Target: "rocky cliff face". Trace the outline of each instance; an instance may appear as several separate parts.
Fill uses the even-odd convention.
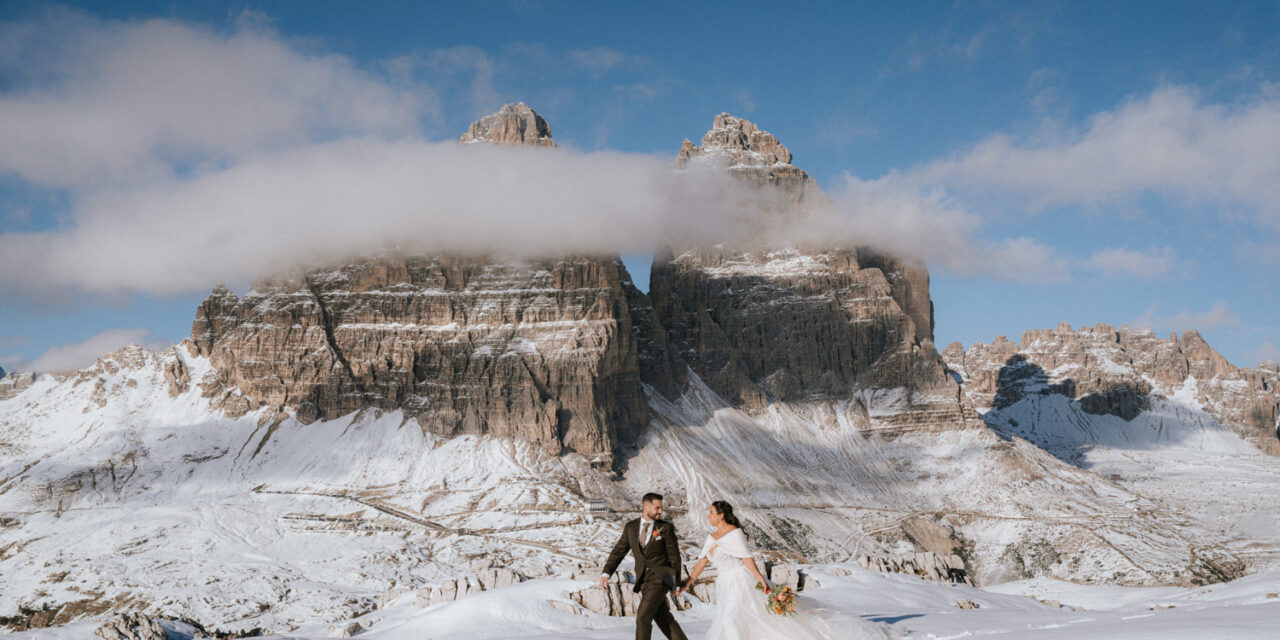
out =
[[[444,435],[470,433],[518,436],[554,453],[572,449],[608,466],[615,448],[633,441],[646,420],[627,291],[631,279],[616,257],[565,257],[509,263],[476,257],[393,257],[366,260],[279,280],[259,282],[241,299],[220,287],[199,307],[191,336],[193,352],[209,357],[217,370],[217,379],[206,384],[206,395],[225,395],[224,410],[234,416],[263,405],[293,410],[302,423],[331,419],[364,408],[403,409],[431,432]],[[545,120],[522,104],[509,106],[474,124],[463,140],[553,146]]]
[[[684,167],[707,165],[726,169],[732,174],[756,186],[767,186],[786,195],[792,203],[798,203],[806,199],[823,197],[814,180],[805,172],[791,163],[792,154],[774,135],[757,127],[753,122],[724,113],[715,116],[712,128],[703,137],[699,146],[685,138],[677,158],[677,166]]]
[[[36,381],[36,374],[33,372],[10,372],[0,377],[0,400],[4,400],[12,397],[29,387]]]
[[[916,396],[955,406],[958,390],[932,343],[933,317],[925,266],[903,262],[865,248],[773,246],[731,247],[722,244],[711,247],[674,246],[656,254],[651,279],[651,295],[657,319],[667,329],[670,348],[715,391],[740,408],[757,409],[772,401],[812,400],[849,397],[856,388],[905,388]],[[677,161],[682,167],[700,163],[726,167],[744,180],[744,189],[781,191],[792,205],[823,197],[808,174],[791,163],[792,155],[774,136],[743,119],[721,113],[698,147],[686,140]],[[780,211],[779,215],[795,215],[794,211]]]
[[[302,423],[331,419],[366,408],[402,410],[434,434],[494,434],[524,438],[549,452],[578,451],[605,465],[637,439],[649,416],[641,380],[672,400],[685,392],[691,370],[733,405],[757,410],[774,401],[849,399],[860,389],[903,389],[886,414],[933,410],[932,421],[964,423],[957,387],[932,345],[932,308],[924,265],[907,264],[864,248],[680,247],[658,254],[651,276],[652,296],[637,291],[617,257],[576,256],[516,262],[457,256],[384,256],[258,283],[242,299],[219,287],[199,308],[190,343],[192,352],[209,358],[217,375],[197,382],[232,417],[266,406],[273,421],[293,412]],[[742,179],[742,186],[782,205],[775,214],[793,216],[806,199],[823,198],[811,177],[790,163],[791,154],[774,136],[741,119],[721,113],[699,147],[685,143],[677,162],[722,167]],[[554,146],[546,121],[521,103],[473,123],[462,142]],[[186,389],[187,374],[167,371],[173,394]]]
[[[522,102],[503,106],[498,112],[487,116],[471,124],[467,132],[460,137],[461,143],[489,143],[528,146],[540,146],[555,147],[550,128],[545,119]]]
[[[992,344],[976,343],[966,350],[958,343],[950,344],[942,354],[951,367],[965,377],[965,389],[977,407],[1007,407],[1028,393],[1059,393],[1078,400],[1084,412],[1115,415],[1130,421],[1150,406],[1150,397],[1177,398],[1197,405],[1267,453],[1280,456],[1280,368],[1274,363],[1263,363],[1256,369],[1234,367],[1192,330],[1162,338],[1145,329],[1115,328],[1104,323],[1075,330],[1064,322],[1052,330],[1027,330],[1017,344],[1000,335]]]

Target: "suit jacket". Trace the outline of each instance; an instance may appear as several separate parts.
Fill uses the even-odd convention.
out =
[[[674,589],[678,584],[682,566],[678,546],[678,541],[674,525],[664,520],[657,520],[648,544],[641,546],[639,538],[642,519],[638,518],[625,524],[620,538],[609,555],[603,573],[612,575],[629,551],[635,559],[636,582],[633,590],[639,592],[646,578],[659,579],[669,588]]]

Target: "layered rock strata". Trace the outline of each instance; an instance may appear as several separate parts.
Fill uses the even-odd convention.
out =
[[[1025,331],[1017,344],[1000,335],[991,344],[975,343],[966,350],[960,343],[951,343],[942,354],[951,367],[965,378],[965,390],[977,407],[1007,407],[1028,393],[1059,393],[1078,400],[1084,411],[1096,414],[1113,414],[1129,421],[1148,408],[1151,395],[1169,399],[1175,396],[1194,403],[1267,453],[1280,456],[1280,366],[1266,361],[1255,369],[1234,367],[1193,329],[1163,339],[1148,329],[1133,329],[1102,324],[1076,329],[1063,322],[1054,329]]]
[[[766,195],[783,194],[783,203],[798,204],[823,197],[814,180],[804,171],[792,163],[792,154],[772,133],[759,129],[753,122],[725,113],[715,116],[712,128],[702,137],[700,145],[694,145],[689,139],[684,140],[677,157],[677,166],[685,168],[708,166],[727,170],[733,175],[756,187],[770,187],[773,192]]]
[[[391,256],[370,259],[289,277],[257,282],[242,299],[219,286],[198,309],[191,336],[192,351],[210,359],[217,371],[216,380],[205,383],[208,396],[239,388],[245,397],[234,396],[223,408],[233,416],[265,405],[293,411],[302,423],[330,419],[365,408],[401,409],[438,435],[487,434],[522,437],[553,453],[575,450],[607,466],[615,449],[633,441],[646,420],[627,294],[630,278],[617,257],[571,256],[518,262],[456,256]],[[510,105],[472,125],[463,141],[554,146],[546,122],[525,105]],[[174,371],[170,381],[178,389],[185,373]]]
[[[715,391],[741,409],[759,409],[773,401],[804,401],[846,398],[859,388],[904,388],[912,398],[936,405],[956,423],[963,422],[957,388],[933,345],[933,312],[925,266],[896,259],[865,248],[794,246],[731,246],[727,243],[710,247],[675,245],[657,253],[652,271],[650,294],[657,321],[666,329],[669,348]],[[743,180],[743,189],[782,193],[792,206],[778,215],[803,215],[803,203],[824,198],[809,175],[791,163],[792,155],[773,135],[742,119],[721,113],[698,147],[686,140],[676,162],[683,167],[705,164],[724,167]]]
[[[9,373],[0,379],[0,400],[4,400],[12,397],[34,384],[37,378],[37,373],[28,371],[26,372],[13,372]]]
[[[857,562],[862,568],[883,573],[901,573],[918,576],[930,581],[944,583],[960,583],[976,586],[966,570],[963,559],[954,553],[946,556],[932,552],[921,552],[895,556],[882,556],[862,555],[857,558]]]
[[[268,406],[271,420],[293,413],[304,424],[367,408],[403,410],[431,432],[443,435],[472,433],[521,437],[553,453],[576,450],[607,466],[636,441],[649,416],[641,381],[669,399],[684,393],[691,370],[730,403],[750,411],[776,401],[847,399],[861,389],[903,389],[898,407],[880,411],[885,422],[913,428],[974,422],[964,411],[958,389],[932,345],[933,317],[925,268],[861,248],[673,247],[658,253],[651,274],[652,294],[638,291],[617,256],[570,256],[516,262],[464,256],[384,256],[258,282],[242,299],[219,286],[199,308],[190,339],[190,350],[210,359],[217,374],[198,383],[232,416]],[[771,215],[802,215],[805,202],[824,198],[809,175],[791,163],[792,155],[775,137],[747,121],[722,113],[699,145],[684,144],[677,164],[728,169],[748,196],[778,205]],[[546,120],[521,103],[473,123],[462,142],[554,146]],[[180,366],[165,373],[174,394],[192,381]]]
[[[586,257],[516,263],[492,263],[482,258],[382,258],[280,281],[259,283],[241,299],[220,287],[200,306],[191,337],[196,352],[211,359],[218,372],[218,385],[240,388],[254,403],[292,409],[302,423],[333,418],[364,408],[403,409],[431,432],[447,436],[468,433],[519,436],[555,453],[567,448],[590,456],[608,456],[619,443],[632,441],[646,418],[620,261]]]
[[[497,113],[486,116],[471,124],[467,132],[460,137],[461,143],[490,143],[510,145],[556,147],[548,122],[524,103],[520,103],[504,105]]]
[[[415,602],[423,607],[457,600],[473,594],[513,585],[526,581],[527,577],[506,567],[495,567],[477,573],[443,581],[438,585],[418,590],[415,595]]]

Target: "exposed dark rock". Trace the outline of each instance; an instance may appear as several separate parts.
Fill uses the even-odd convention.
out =
[[[1000,335],[991,344],[975,343],[967,350],[956,342],[943,351],[947,363],[966,378],[965,390],[976,406],[1003,408],[1015,402],[1028,392],[1059,393],[1078,400],[1084,412],[1111,414],[1130,421],[1149,408],[1151,396],[1169,397],[1178,392],[1196,401],[1204,410],[1265,452],[1280,456],[1280,366],[1264,361],[1256,369],[1235,367],[1207,344],[1197,331],[1190,330],[1161,339],[1148,329],[1119,328],[1104,323],[1076,330],[1065,322],[1054,329],[1026,331],[1017,344]]]
[[[658,322],[667,330],[670,348],[715,391],[739,407],[754,409],[773,401],[843,398],[862,387],[902,388],[956,401],[957,388],[932,344],[933,314],[925,266],[896,259],[865,248],[794,246],[768,247],[731,247],[723,244],[709,247],[675,245],[655,255],[650,294]],[[725,166],[743,180],[743,188],[785,193],[792,209],[779,211],[777,215],[795,215],[803,201],[823,198],[810,176],[790,163],[793,156],[775,137],[743,119],[721,113],[698,147],[686,141],[677,160],[682,167],[697,163]]]

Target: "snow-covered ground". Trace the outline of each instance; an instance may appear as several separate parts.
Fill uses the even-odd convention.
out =
[[[733,410],[694,379],[694,391],[674,403],[651,395],[655,419],[621,479],[594,470],[581,456],[550,457],[519,441],[470,436],[445,439],[430,435],[400,413],[364,412],[306,426],[288,418],[273,427],[255,412],[233,420],[215,412],[197,384],[171,395],[165,363],[181,357],[195,384],[211,371],[208,362],[177,348],[161,354],[131,347],[64,381],[46,377],[0,405],[0,616],[48,603],[113,603],[171,617],[191,617],[221,631],[261,628],[292,636],[324,637],[354,618],[374,624],[365,634],[392,638],[631,637],[630,621],[562,611],[549,604],[577,586],[565,575],[597,567],[641,492],[661,490],[685,542],[696,543],[705,532],[702,511],[713,498],[734,501],[771,553],[814,561],[821,587],[809,594],[833,608],[879,620],[916,639],[974,635],[1105,637],[1262,637],[1252,619],[1280,612],[1266,595],[1278,590],[1280,465],[1198,410],[1170,400],[1131,422],[1083,413],[1065,397],[1033,395],[986,418],[991,428],[878,430],[877,416],[906,397],[900,389],[851,403],[779,404],[756,416]],[[845,578],[829,572],[860,554],[918,551],[903,525],[927,520],[964,543],[970,567],[985,591],[857,570]],[[510,567],[534,580],[423,609],[410,592],[491,566]],[[1128,590],[1114,585],[1188,584],[1230,564],[1265,573],[1202,589]],[[22,636],[87,638],[93,623],[75,622]],[[694,638],[706,631],[711,608],[701,605],[681,614]],[[1087,612],[1048,607],[1020,594],[1084,605]],[[623,513],[602,517],[589,513],[594,498]],[[955,608],[962,598],[981,604],[975,611]],[[1087,588],[1047,577],[1094,583]]]
[[[1274,638],[1276,621],[1280,619],[1280,573],[1273,572],[1200,588],[1133,588],[1077,585],[1044,578],[979,589],[963,585],[945,586],[908,576],[872,573],[851,565],[823,565],[809,571],[822,585],[803,594],[821,608],[854,614],[886,626],[899,638],[937,640],[970,637],[1096,639],[1213,639],[1258,640]],[[605,617],[587,612],[576,614],[551,606],[551,601],[568,602],[565,593],[590,583],[554,577],[540,579],[425,608],[407,596],[354,620],[366,628],[358,637],[380,640],[479,640],[507,638],[578,640],[623,640],[634,636],[634,619]],[[93,622],[13,634],[15,640],[92,640]],[[708,631],[715,607],[695,602],[691,610],[676,614],[687,635],[696,640]],[[294,638],[323,638],[329,634],[323,625],[308,625],[280,636]],[[966,600],[977,604],[977,609],[960,609],[955,605]],[[839,566],[847,576],[830,573],[832,567]]]
[[[1256,572],[1280,566],[1280,458],[1265,455],[1185,398],[1151,398],[1151,407],[1128,422],[1116,416],[1084,413],[1079,404],[1061,395],[1030,395],[1010,406],[987,414],[987,422],[998,430],[1024,438],[1060,458],[1114,482],[1158,505],[1162,513],[1193,528],[1219,533],[1220,548]]]

